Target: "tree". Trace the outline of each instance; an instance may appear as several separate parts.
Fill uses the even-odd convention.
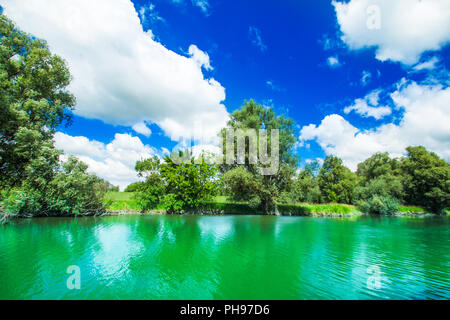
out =
[[[87,172],[87,166],[72,156],[64,163],[60,161],[61,152],[55,148],[53,139],[56,128],[63,123],[70,124],[70,112],[75,104],[75,98],[67,89],[71,79],[70,73],[64,60],[50,52],[46,43],[19,30],[4,15],[0,14],[0,186],[2,190],[2,206],[9,213],[20,216],[32,216],[62,214],[90,214],[103,211],[103,195],[112,185]]]
[[[8,212],[17,216],[36,216],[59,215],[91,215],[104,211],[103,199],[106,191],[105,184],[110,184],[92,174],[87,173],[88,166],[75,157],[71,156],[66,162],[60,162],[58,166],[52,173],[53,176],[51,180],[45,180],[48,178],[40,178],[38,172],[33,180],[28,180],[19,187],[15,187],[10,190],[6,196],[3,202],[4,209]],[[46,167],[45,163],[42,167]]]
[[[157,157],[137,162],[136,169],[141,177],[146,177],[146,181],[140,186],[138,193],[137,198],[145,209],[153,209],[160,204],[170,213],[198,210],[203,202],[211,199],[217,192],[218,169],[216,165],[210,164],[204,161],[197,161],[191,156],[190,160],[179,164],[174,162],[171,157],[165,157],[162,162]],[[181,154],[182,158],[186,155]]]
[[[55,128],[65,121],[70,122],[70,111],[75,104],[75,98],[67,89],[71,79],[70,73],[64,60],[50,52],[46,43],[27,34],[17,29],[12,22],[3,15],[0,15],[0,188],[8,188],[20,185],[31,170],[27,169],[33,161],[38,160],[48,154]],[[53,153],[50,158],[57,167]]]
[[[245,102],[244,106],[239,110],[234,111],[228,124],[226,129],[222,130],[221,134],[224,139],[226,130],[235,130],[239,129],[244,130],[255,129],[257,132],[257,139],[260,140],[260,135],[259,130],[264,129],[268,131],[270,136],[271,129],[279,130],[279,150],[278,159],[280,164],[274,175],[261,175],[261,169],[265,167],[261,163],[255,164],[251,164],[249,160],[249,151],[250,146],[246,143],[245,165],[238,164],[221,166],[221,170],[224,175],[224,182],[233,200],[244,201],[249,201],[255,206],[267,213],[276,209],[276,203],[282,193],[289,190],[295,171],[298,162],[292,151],[297,139],[295,133],[294,124],[293,120],[282,115],[276,115],[273,109],[269,107],[263,107],[252,100]],[[269,137],[268,145],[268,149],[271,150],[271,141]],[[226,155],[226,146],[224,145],[223,151]],[[248,190],[249,192],[243,194],[242,190]],[[237,157],[237,150],[235,147],[234,153]]]
[[[154,209],[161,203],[163,198],[165,194],[165,186],[160,172],[161,168],[161,163],[160,158],[154,157],[141,161],[137,161],[135,168],[141,178],[145,178],[145,182],[140,183],[137,187],[135,197],[143,209],[144,210],[149,210]]]
[[[338,202],[347,204],[351,204],[353,199],[353,190],[356,185],[356,176],[348,168],[344,166],[342,161],[340,158],[333,156],[327,156],[324,161],[323,167],[320,171],[318,178],[319,187],[322,193],[322,200],[325,202]]]
[[[136,182],[134,183],[130,183],[132,184],[128,185],[124,191],[124,192],[133,193],[138,191],[140,186],[142,185],[142,182]]]
[[[385,176],[393,176],[400,175],[400,163],[398,160],[390,158],[388,153],[377,153],[372,156],[363,162],[358,165],[357,174],[363,184],[371,180]]]
[[[411,204],[421,205],[432,212],[440,213],[446,208],[450,207],[450,164],[441,158],[435,153],[427,151],[425,147],[421,146],[409,147],[406,149],[408,153],[401,163],[401,167],[404,178],[403,183],[406,195],[405,200]]]
[[[355,189],[354,196],[354,201],[367,201],[374,196],[378,196],[385,199],[389,198],[396,199],[401,202],[404,196],[400,166],[400,162],[396,159],[391,159],[388,153],[377,153],[358,165],[357,175],[359,180],[358,185]]]
[[[305,165],[305,167],[299,173],[296,178],[293,190],[293,197],[294,202],[299,202],[318,203],[322,202],[321,195],[320,187],[319,186],[318,175],[320,171],[320,165],[318,161],[313,162]]]

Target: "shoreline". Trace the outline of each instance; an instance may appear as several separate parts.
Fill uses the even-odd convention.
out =
[[[287,212],[280,212],[278,215],[274,214],[267,214],[260,212],[256,212],[252,213],[248,212],[231,212],[220,210],[200,210],[193,212],[186,212],[178,214],[170,214],[163,210],[155,210],[144,212],[136,210],[107,210],[103,213],[80,215],[46,215],[30,217],[24,216],[17,217],[0,212],[0,225],[8,224],[10,221],[18,219],[29,219],[52,218],[74,218],[72,219],[87,217],[107,217],[130,216],[262,216],[285,217],[300,217],[323,218],[351,218],[364,216],[383,217],[441,217],[450,216],[448,212],[440,215],[422,212],[400,212],[390,215],[370,215],[370,214],[358,211],[347,213],[341,213],[317,212],[313,213],[303,212],[299,213]]]

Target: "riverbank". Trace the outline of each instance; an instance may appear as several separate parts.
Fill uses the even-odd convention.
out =
[[[341,204],[318,204],[301,203],[297,204],[278,204],[278,214],[282,216],[302,216],[325,217],[347,217],[364,214],[356,206]],[[213,201],[205,203],[202,206],[195,214],[212,215],[264,215],[266,214],[252,208],[247,203],[237,203],[229,201],[225,196],[218,196]],[[110,192],[106,198],[110,203],[107,209],[108,213],[118,215],[141,214],[142,209],[136,201],[133,193],[117,192]],[[427,214],[425,210],[418,206],[400,206],[399,211],[393,216],[423,216]],[[163,209],[152,211],[146,214],[166,214]]]
[[[302,203],[298,204],[279,204],[276,212],[271,215],[288,216],[319,217],[332,217],[339,218],[366,215],[355,206],[343,204],[317,204]],[[64,215],[63,217],[98,216],[144,216],[165,215],[169,214],[161,208],[144,212],[134,197],[134,193],[114,192],[110,192],[105,199],[106,211],[96,214],[70,216]],[[194,212],[186,212],[180,213],[186,215],[208,215],[212,216],[231,215],[268,215],[267,213],[261,212],[244,203],[236,203],[228,201],[225,196],[217,197],[211,202],[203,203],[201,207]],[[405,216],[433,216],[433,214],[427,213],[423,208],[416,206],[401,206],[398,212],[392,215],[400,217]],[[0,225],[5,224],[12,219],[17,218],[16,216],[7,214],[2,212],[0,207]],[[61,217],[58,215],[52,215],[52,217]],[[450,215],[449,209],[445,214]]]

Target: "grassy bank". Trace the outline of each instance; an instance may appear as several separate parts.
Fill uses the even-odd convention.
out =
[[[304,216],[349,216],[361,213],[356,206],[341,204],[315,204],[302,203],[298,204],[279,204],[278,209],[281,215]],[[230,201],[224,196],[218,196],[212,201],[204,203],[199,211],[204,213],[215,214],[234,214],[239,215],[246,214],[250,215],[255,214],[263,214],[245,203],[239,203]],[[143,210],[134,197],[134,193],[118,192],[109,192],[106,196],[105,200],[108,205],[107,210],[110,212],[139,212]],[[399,214],[421,214],[426,213],[424,209],[418,206],[401,206],[399,209]],[[446,210],[447,215],[450,215],[450,211]]]
[[[134,193],[120,192],[110,192],[106,194],[105,201],[107,204],[107,210],[112,212],[123,211],[140,211],[143,209],[134,198]]]
[[[355,206],[339,204],[281,204],[277,206],[280,214],[285,215],[302,216],[325,215],[348,215],[359,214],[360,212]],[[229,201],[223,196],[218,196],[213,201],[203,203],[199,211],[201,212],[215,214],[250,214],[262,214],[259,210],[252,208],[246,203],[240,203]],[[112,212],[129,211],[133,212],[142,210],[142,209],[134,198],[134,193],[109,192],[104,200],[108,202],[107,210]]]

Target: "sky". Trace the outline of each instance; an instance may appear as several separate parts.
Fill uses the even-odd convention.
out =
[[[450,62],[450,0],[385,0],[315,1],[150,0],[0,0],[3,13],[16,22],[19,28],[37,37],[47,40],[51,51],[67,60],[73,79],[70,89],[78,99],[73,123],[70,127],[61,126],[55,136],[56,147],[87,162],[90,171],[122,188],[138,179],[134,170],[135,161],[154,155],[163,156],[174,148],[187,145],[191,139],[195,150],[215,150],[216,134],[226,123],[230,114],[251,98],[265,106],[269,106],[295,120],[298,140],[295,151],[302,164],[331,155],[339,156],[350,169],[355,170],[358,164],[376,152],[388,152],[394,157],[401,157],[409,145],[423,145],[450,161],[450,79],[448,70]]]

